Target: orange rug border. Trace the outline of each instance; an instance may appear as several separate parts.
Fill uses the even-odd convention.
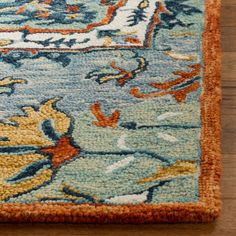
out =
[[[220,14],[221,0],[205,0],[205,29],[203,35],[203,41],[202,48],[203,52],[204,70],[203,92],[201,96],[201,116],[202,120],[201,139],[201,173],[199,179],[199,190],[200,198],[199,202],[194,203],[165,203],[161,204],[117,205],[98,205],[84,204],[80,205],[59,203],[41,204],[40,203],[30,204],[8,203],[0,204],[0,222],[59,222],[82,223],[164,223],[191,222],[195,223],[200,222],[211,222],[219,216],[221,207],[220,192],[219,188],[220,184],[221,167],[220,132],[220,110],[221,92],[220,85],[221,63],[220,36]]]

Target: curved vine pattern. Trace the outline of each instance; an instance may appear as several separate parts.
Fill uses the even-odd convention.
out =
[[[172,73],[175,75],[181,76],[178,78],[167,82],[161,83],[154,83],[156,82],[149,83],[149,86],[151,86],[159,90],[157,91],[159,92],[154,92],[145,94],[141,93],[139,88],[133,88],[129,91],[131,95],[132,95],[137,98],[147,98],[158,97],[166,95],[173,95],[176,100],[176,101],[181,102],[185,101],[187,94],[197,90],[199,87],[200,89],[200,83],[195,81],[200,79],[201,65],[200,64],[196,64],[187,66],[193,70],[189,72],[183,71],[177,71]]]
[[[129,71],[116,65],[116,62],[114,61],[110,63],[111,68],[119,72],[114,74],[104,73],[101,71],[98,72],[97,70],[90,72],[86,77],[86,78],[91,79],[95,77],[97,82],[100,84],[102,84],[107,82],[111,80],[116,80],[118,85],[120,86],[124,86],[129,80],[134,79],[137,75],[143,71],[145,71],[148,63],[144,57],[140,57],[136,59],[138,63],[138,67],[133,70]]]

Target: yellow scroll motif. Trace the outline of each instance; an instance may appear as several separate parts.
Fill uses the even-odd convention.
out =
[[[195,161],[189,161],[177,160],[173,165],[166,167],[162,167],[156,171],[158,172],[157,173],[149,177],[143,178],[137,182],[141,184],[149,182],[162,180],[169,179],[182,176],[191,175],[197,172],[197,165]]]
[[[0,80],[0,86],[6,86],[16,84],[22,84],[26,83],[26,80],[22,79],[13,79],[13,78],[9,76],[7,77],[6,77]],[[1,45],[1,39],[0,41],[0,47]]]
[[[53,106],[60,98],[54,98],[42,104],[40,108],[36,110],[32,107],[24,107],[21,109],[25,112],[25,116],[13,116],[9,118],[9,121],[16,123],[16,125],[8,124],[0,124],[0,137],[3,137],[7,140],[0,141],[0,146],[17,146],[21,145],[48,146],[53,144],[53,142],[45,136],[43,132],[40,128],[41,123],[46,120],[51,120],[53,123],[53,127],[58,134],[63,134],[67,132],[69,128],[70,124],[70,118],[63,113],[56,110]]]
[[[19,182],[11,183],[7,182],[7,180],[11,178],[15,175],[17,174],[24,168],[30,164],[38,160],[45,158],[45,156],[44,155],[36,154],[26,154],[18,155],[20,154],[16,155],[0,155],[0,170],[1,168],[0,177],[0,200],[5,200],[5,199],[15,195],[18,194],[25,192],[43,184],[44,183],[50,180],[52,175],[52,170],[50,169],[45,169],[40,171],[31,177],[26,179]]]
[[[8,181],[13,178],[30,166],[30,165],[48,157],[47,153],[37,154],[33,149],[32,153],[17,153],[17,148],[28,147],[32,147],[39,150],[43,148],[53,146],[55,141],[45,135],[42,125],[44,121],[50,120],[52,127],[56,134],[62,136],[66,134],[70,126],[70,118],[63,113],[57,110],[54,106],[59,99],[60,98],[55,98],[43,103],[38,109],[31,107],[23,107],[22,109],[26,115],[20,116],[13,116],[7,119],[15,124],[0,123],[0,148],[9,148],[8,154],[7,152],[0,154],[0,200],[6,200],[7,198],[15,196],[19,194],[27,192],[40,186],[51,179],[53,172],[52,166],[43,166],[36,171],[32,175],[26,176],[16,181]]]

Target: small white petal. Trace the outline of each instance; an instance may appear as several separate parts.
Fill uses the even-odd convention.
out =
[[[128,156],[128,157],[113,164],[107,167],[105,173],[112,173],[113,171],[118,169],[127,165],[136,158],[133,157],[135,156]]]
[[[162,133],[158,133],[158,138],[161,138],[162,139],[173,143],[178,141],[179,140],[175,137],[168,134]]]
[[[105,200],[106,203],[115,204],[136,204],[143,203],[146,199],[147,201],[148,191],[146,191],[140,194],[134,194],[130,195],[118,196],[108,199]]]
[[[193,60],[195,57],[196,56],[183,54],[172,52],[166,52],[167,55],[177,60]]]
[[[117,144],[117,148],[118,147],[123,150],[127,150],[130,149],[126,146],[125,141],[126,137],[127,139],[127,134],[122,134],[118,140]]]
[[[165,119],[181,115],[184,113],[181,112],[168,112],[164,113],[158,116],[157,119],[159,121],[165,120]]]

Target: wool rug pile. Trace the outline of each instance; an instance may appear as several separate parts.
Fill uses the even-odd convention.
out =
[[[0,171],[0,222],[33,222],[116,223],[210,222],[219,216],[220,209],[219,185],[220,171],[220,55],[219,18],[220,0],[20,0],[2,0],[0,4]]]

